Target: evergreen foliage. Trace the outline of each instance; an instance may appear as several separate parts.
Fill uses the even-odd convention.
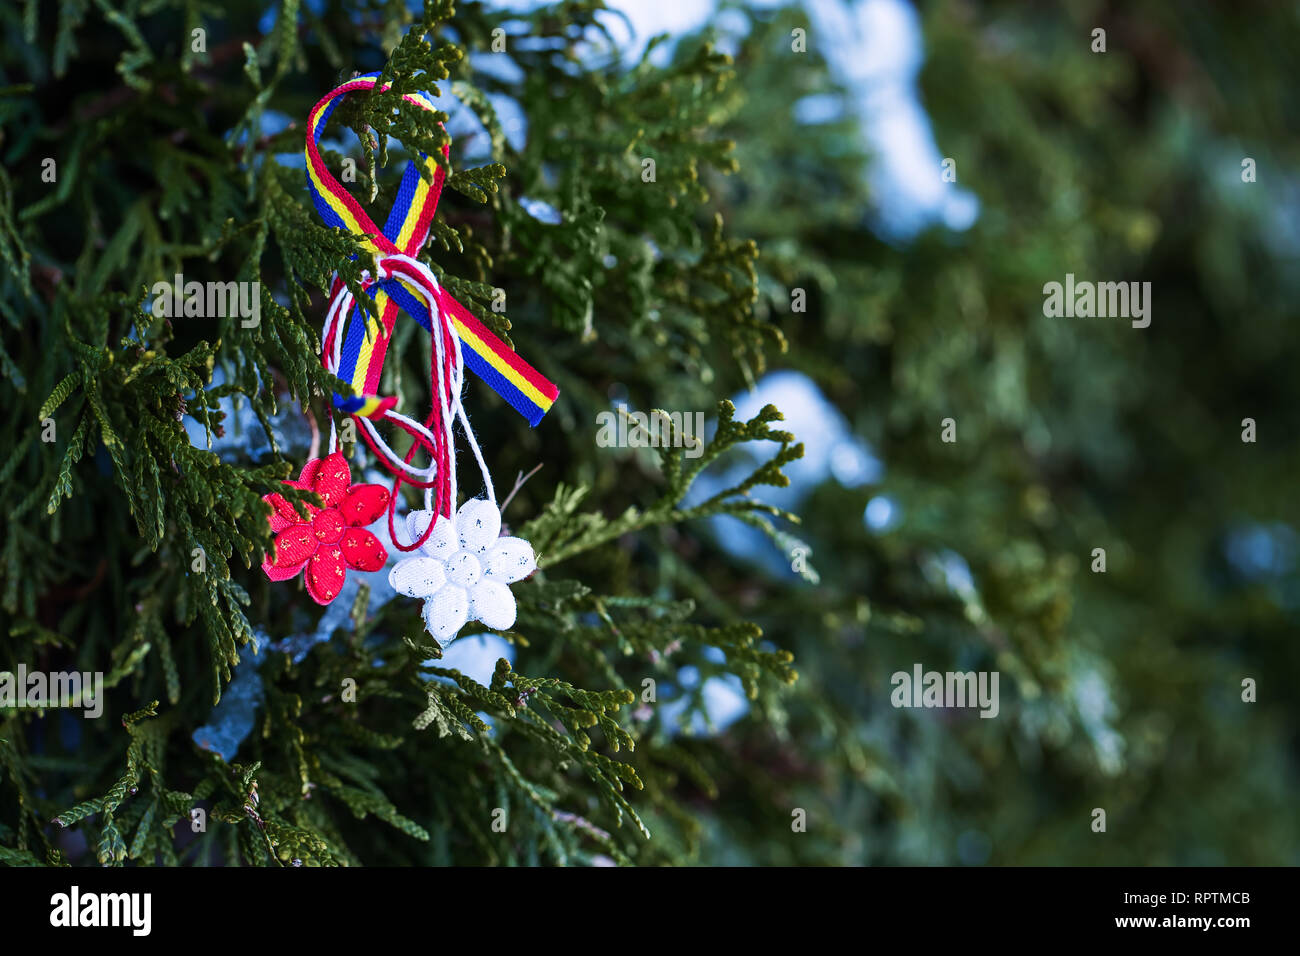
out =
[[[607,384],[753,375],[781,334],[754,315],[756,247],[731,237],[709,207],[706,171],[731,171],[730,146],[710,131],[721,92],[734,80],[727,58],[705,50],[671,69],[624,65],[610,46],[591,70],[572,70],[576,46],[598,26],[595,3],[532,15],[514,53],[526,79],[507,91],[527,106],[530,132],[522,152],[509,144],[489,99],[506,87],[466,68],[464,49],[484,48],[504,17],[430,1],[410,29],[400,4],[327,5],[320,14],[287,1],[266,36],[257,35],[258,4],[90,4],[8,13],[5,69],[27,77],[7,89],[4,196],[6,457],[4,547],[5,660],[53,671],[105,671],[109,714],[135,710],[126,720],[87,721],[78,735],[42,731],[57,714],[6,713],[0,835],[8,862],[61,861],[59,828],[79,831],[87,846],[72,862],[379,863],[649,861],[687,858],[699,828],[675,791],[680,774],[706,779],[698,760],[630,708],[668,644],[675,664],[723,652],[711,670],[736,675],[754,697],[795,680],[789,657],[735,611],[698,609],[657,556],[685,526],[724,513],[770,528],[768,517],[795,520],[749,496],[801,453],[773,408],[742,424],[723,401],[716,434],[698,458],[670,446],[650,461],[592,461],[590,425]],[[527,653],[517,671],[502,658],[488,686],[437,664],[442,652],[422,631],[416,608],[393,601],[369,616],[364,590],[336,640],[304,658],[261,648],[264,700],[235,764],[192,742],[256,633],[291,634],[315,611],[302,592],[266,582],[257,567],[271,540],[263,498],[294,470],[272,421],[299,404],[322,430],[337,383],[317,361],[323,294],[335,269],[360,292],[357,238],[325,229],[305,201],[302,168],[275,158],[302,152],[301,122],[314,100],[353,71],[379,68],[392,90],[345,101],[331,123],[350,130],[360,197],[382,210],[393,198],[395,162],[415,148],[439,157],[448,134],[427,116],[399,106],[402,91],[450,89],[479,116],[497,161],[452,168],[434,236],[423,256],[442,283],[563,387],[564,402],[531,434],[486,387],[471,388],[477,426],[500,469],[548,467],[517,490],[512,516],[535,515],[521,530],[538,551],[541,572],[517,589],[519,621],[507,638]],[[249,328],[238,315],[199,320],[154,315],[148,290],[179,272],[188,280],[260,282],[260,323]],[[697,505],[682,504],[693,478],[714,458],[755,439],[781,445],[746,481]],[[261,461],[228,460],[188,438],[185,416],[222,438],[232,397],[260,423],[272,452]],[[428,348],[407,325],[394,348],[383,387],[417,405]],[[520,205],[523,196],[553,204],[563,221],[543,225]],[[37,186],[45,153],[57,159],[57,185]],[[191,807],[207,807],[208,829],[191,835]],[[652,184],[641,180],[641,152],[663,171]],[[267,134],[269,110],[300,122]],[[208,30],[205,52],[186,52],[199,25]],[[496,809],[505,810],[508,839],[491,829]],[[489,306],[498,287],[510,305],[504,315]]]
[[[1251,574],[1227,557],[1242,532],[1274,533],[1280,555],[1297,514],[1296,240],[1281,170],[1296,168],[1293,12],[1174,8],[925,3],[923,97],[941,145],[983,207],[972,230],[886,244],[869,227],[868,159],[853,114],[801,125],[795,103],[814,94],[852,103],[813,35],[805,54],[789,44],[808,12],[724,4],[745,23],[733,56],[719,53],[712,30],[679,39],[665,63],[618,54],[599,0],[569,0],[529,14],[430,0],[414,16],[402,1],[26,0],[0,9],[0,649],[0,666],[105,673],[105,714],[0,708],[0,864],[314,865],[776,863],[1297,863],[1295,801],[1296,561]],[[561,388],[561,399],[534,431],[477,379],[466,401],[495,475],[520,475],[504,519],[537,549],[539,573],[513,587],[520,615],[489,681],[444,666],[413,601],[372,605],[363,583],[327,642],[298,646],[322,616],[298,583],[268,583],[258,566],[272,539],[264,502],[328,430],[336,381],[316,358],[332,273],[361,293],[357,239],[323,227],[303,188],[303,121],[318,98],[354,73],[378,70],[394,90],[345,100],[321,144],[331,169],[356,161],[355,195],[374,215],[386,212],[411,149],[439,156],[446,131],[400,103],[401,90],[453,92],[483,128],[452,140],[447,187],[423,258],[447,289]],[[806,372],[886,465],[879,486],[820,484],[789,509],[768,503],[805,450],[773,406],[745,420],[728,400],[774,367]],[[1041,287],[1065,276],[1153,281],[1153,327],[1043,317]],[[703,450],[597,448],[595,417],[618,399],[642,409],[707,410],[717,423]],[[891,708],[890,675],[921,661],[927,669],[1001,672],[1001,716]],[[150,288],[180,272],[187,280],[260,283],[260,323],[154,315]],[[427,407],[428,336],[401,320],[381,386],[409,409]],[[768,572],[723,547],[715,532],[739,521],[815,560],[801,575]],[[250,731],[229,760],[194,740],[248,673],[257,690]],[[751,711],[723,735],[707,734],[709,681],[740,687]],[[880,494],[904,517],[886,532],[863,528],[863,506]],[[1238,176],[1243,155],[1278,173],[1247,186]],[[702,476],[739,461],[743,474],[699,492]],[[482,61],[500,29],[514,70]],[[513,135],[501,98],[518,102],[528,135]],[[1093,27],[1108,29],[1109,53],[1088,51]],[[1108,835],[1089,830],[1094,807],[1108,808]],[[1259,681],[1259,703],[1240,702],[1242,678]],[[1258,443],[1239,440],[1243,417],[1259,421]],[[940,443],[940,420],[952,416],[960,440]],[[1088,569],[1094,547],[1110,555],[1106,574]]]

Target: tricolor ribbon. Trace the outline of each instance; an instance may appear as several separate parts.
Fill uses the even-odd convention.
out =
[[[376,274],[363,273],[362,288],[374,297],[378,319],[364,312],[337,273],[331,285],[331,300],[322,341],[322,366],[351,385],[352,396],[334,395],[335,406],[351,414],[363,428],[362,436],[396,478],[388,509],[389,532],[396,547],[407,552],[421,546],[435,527],[431,521],[419,540],[407,546],[398,541],[393,526],[398,489],[403,480],[425,490],[426,508],[436,515],[451,515],[456,507],[456,470],[453,429],[459,419],[483,476],[488,500],[495,501],[491,480],[460,400],[464,366],[472,369],[535,427],[554,402],[559,389],[515,353],[438,283],[428,266],[415,257],[426,241],[445,178],[444,170],[426,153],[406,166],[394,206],[382,231],[378,229],[358,203],[331,175],[319,151],[320,135],[339,100],[349,92],[377,88],[379,74],[366,74],[343,83],[319,101],[309,114],[306,144],[308,184],[315,205],[326,224],[363,237],[363,246],[376,256]],[[430,382],[434,408],[422,424],[395,411],[396,399],[377,395],[384,358],[399,310],[407,312],[432,334]],[[372,419],[390,420],[415,440],[405,459],[399,459],[375,429]],[[403,101],[434,113],[432,98],[423,93],[407,93]],[[421,447],[431,454],[431,464],[422,470],[411,465],[412,458]],[[430,174],[430,181],[421,176],[420,167]],[[337,441],[331,434],[331,452]]]
[[[335,396],[335,406],[358,417],[379,418],[394,407],[396,399],[377,395],[384,357],[398,312],[405,310],[432,334],[433,322],[409,270],[394,269],[389,257],[414,258],[425,244],[445,179],[444,169],[423,152],[406,167],[395,203],[381,231],[351,195],[330,173],[319,151],[320,134],[341,98],[352,91],[374,89],[378,84],[378,72],[355,77],[334,89],[316,104],[309,115],[306,148],[308,186],[316,208],[327,225],[367,236],[362,245],[378,256],[383,277],[371,277],[365,284],[373,294],[379,317],[378,322],[358,306],[348,311],[331,309],[332,322],[341,323],[350,318],[333,373],[352,385],[353,396]],[[432,291],[439,310],[447,315],[461,345],[465,364],[535,427],[558,396],[558,388],[513,351],[429,275],[423,284]],[[426,93],[407,93],[402,100],[421,109],[435,113],[433,101]],[[331,300],[338,303],[346,286],[336,274],[331,289]],[[323,341],[332,342],[339,330],[327,325]],[[431,182],[420,175],[420,165],[431,174]],[[330,357],[331,349],[326,348],[323,360]]]

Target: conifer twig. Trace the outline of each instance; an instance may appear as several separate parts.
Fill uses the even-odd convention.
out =
[[[513,488],[500,505],[500,512],[503,513],[513,498],[526,482],[530,478],[541,469],[543,463],[540,462],[526,474],[518,473]]]

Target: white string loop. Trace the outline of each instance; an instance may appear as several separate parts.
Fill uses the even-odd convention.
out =
[[[437,296],[440,286],[428,265],[410,256],[390,253],[377,263],[376,282],[396,276],[424,300],[429,310],[436,371],[433,383],[433,400],[440,403],[440,417],[448,454],[448,499],[454,515],[458,494],[454,425],[459,420],[482,477],[487,500],[496,505],[495,491],[480,447],[471,427],[463,404],[464,370],[462,344],[447,312],[439,307]],[[332,341],[327,344],[327,370],[336,375],[341,359],[344,323],[338,318],[351,312],[355,299],[345,284],[331,303],[325,328],[335,327]],[[404,462],[380,435],[369,417],[358,417],[379,451],[393,467],[423,483],[430,483],[437,474],[437,461],[422,469]],[[428,441],[430,448],[436,444],[432,434],[423,424],[388,408],[382,416],[402,424]],[[449,382],[446,373],[447,357],[444,339],[449,339],[454,347]],[[424,488],[426,510],[433,510],[433,487]],[[331,418],[330,452],[337,448],[336,429]],[[392,263],[400,263],[417,276],[404,275],[404,270],[392,270]],[[362,275],[364,283],[370,276],[366,270]]]

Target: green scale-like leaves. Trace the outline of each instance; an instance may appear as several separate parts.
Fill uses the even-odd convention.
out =
[[[796,518],[754,496],[802,452],[771,407],[743,424],[716,395],[752,381],[785,342],[777,326],[756,316],[758,247],[729,233],[709,204],[715,177],[735,170],[731,144],[711,130],[729,111],[736,77],[728,58],[705,47],[665,69],[604,56],[589,71],[572,68],[580,29],[602,30],[594,2],[525,17],[532,42],[511,47],[524,76],[516,85],[468,68],[467,49],[489,49],[502,18],[469,4],[455,15],[457,45],[438,39],[452,4],[431,1],[413,26],[398,2],[319,16],[294,0],[277,4],[275,28],[258,36],[259,4],[128,3],[70,1],[5,23],[4,70],[21,61],[33,82],[0,87],[6,169],[0,171],[0,386],[8,414],[0,425],[4,659],[103,673],[105,717],[83,722],[87,761],[62,740],[38,758],[29,744],[30,711],[0,711],[0,864],[62,865],[62,830],[83,829],[90,849],[73,863],[315,865],[381,863],[658,861],[690,858],[699,823],[681,807],[680,781],[716,793],[709,766],[645,715],[644,680],[671,681],[675,661],[739,682],[753,700],[794,681],[789,654],[764,643],[759,626],[687,593],[677,542],[706,533],[702,519],[731,515],[779,537]],[[348,387],[320,368],[319,338],[330,277],[337,271],[367,309],[358,239],[320,224],[296,167],[308,108],[361,62],[380,62],[391,91],[347,98],[334,114],[322,150],[333,171],[355,160],[354,193],[381,223],[393,198],[396,168],[417,150],[433,156],[450,174],[424,259],[442,284],[564,390],[546,422],[531,432],[478,380],[467,396],[495,471],[529,471],[507,516],[538,551],[540,572],[516,586],[515,664],[501,658],[488,685],[442,663],[411,601],[370,609],[364,587],[347,626],[299,662],[261,641],[257,714],[233,764],[192,742],[259,633],[274,640],[312,628],[319,612],[295,582],[269,584],[258,568],[272,541],[263,497],[298,471],[306,451],[273,423],[288,410],[320,441],[338,417],[327,398]],[[643,458],[595,449],[592,420],[614,382],[652,403],[718,409],[717,431],[699,456],[671,446]],[[155,285],[185,281],[258,283],[259,319],[162,313]],[[400,320],[380,387],[409,410],[427,405],[428,336]],[[778,446],[740,483],[688,507],[687,492],[704,467],[750,441]],[[443,158],[446,116],[404,107],[402,92],[452,92],[483,125]],[[257,461],[215,450],[232,425],[231,402],[248,411],[271,449]],[[490,103],[503,92],[525,103],[529,136],[510,138]],[[681,723],[705,712],[698,694],[687,694]],[[538,220],[526,200],[551,204],[559,222]],[[44,155],[58,163],[54,182],[40,180]],[[470,144],[488,161],[457,161]],[[269,133],[275,114],[295,125]]]

